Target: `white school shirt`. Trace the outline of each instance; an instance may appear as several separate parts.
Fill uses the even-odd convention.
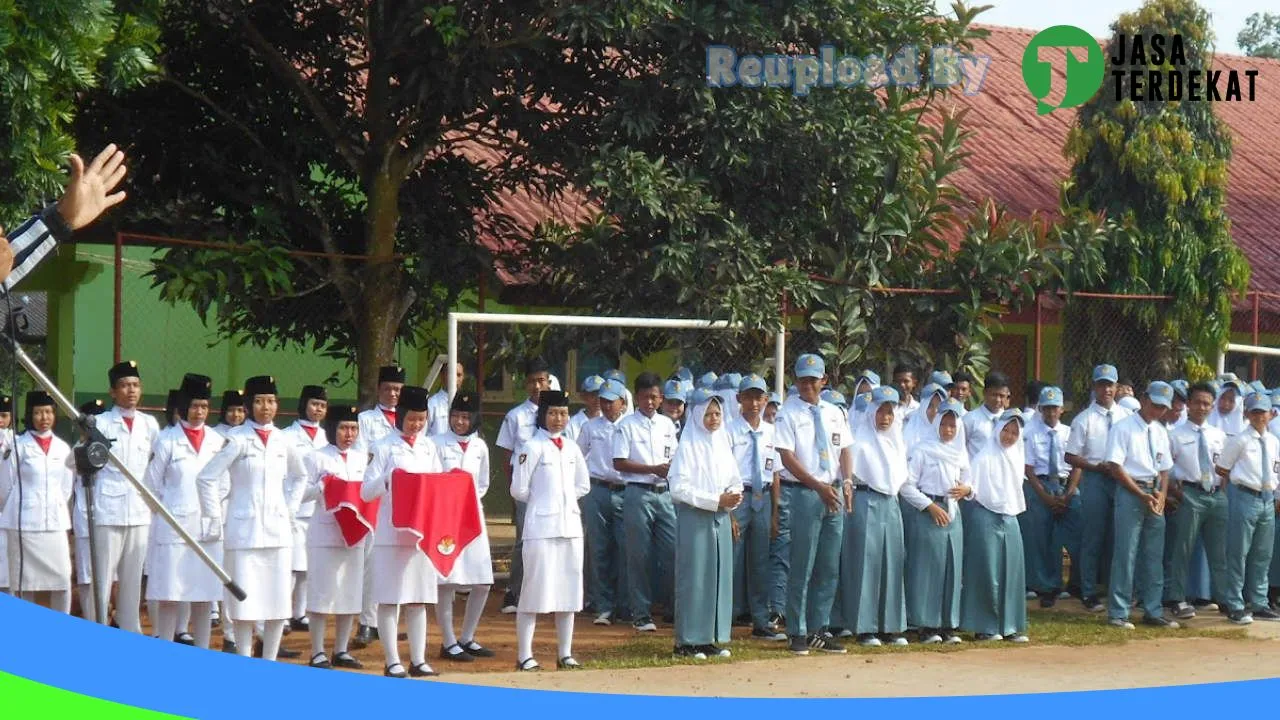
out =
[[[1072,468],[1065,460],[1066,448],[1070,434],[1070,427],[1060,422],[1051,429],[1042,421],[1029,424],[1024,428],[1026,461],[1028,465],[1033,467],[1033,474],[1037,476],[1048,476],[1050,468],[1049,463],[1051,445],[1051,434],[1058,435],[1058,472],[1060,480],[1065,480],[1069,475]]]
[[[383,412],[390,411],[394,408],[385,408],[380,404],[376,404],[373,408],[360,412],[357,417],[359,429],[358,435],[352,449],[372,454],[374,445],[383,438],[399,432]]]
[[[391,546],[414,547],[419,539],[412,532],[396,530],[393,525],[391,482],[394,470],[399,469],[414,473],[439,473],[444,471],[436,444],[428,438],[416,435],[412,446],[398,433],[384,437],[373,446],[373,457],[366,470],[361,489],[361,497],[366,503],[381,497],[378,520],[374,535],[374,545],[378,547]]]
[[[348,547],[334,513],[326,509],[324,498],[325,477],[331,475],[349,483],[362,483],[368,464],[368,454],[352,446],[345,454],[339,451],[337,446],[330,444],[314,452],[309,459],[309,481],[303,499],[317,505],[317,511],[308,525],[306,541],[306,547]],[[361,542],[367,544],[369,535]]]
[[[199,538],[203,532],[198,485],[198,475],[226,443],[226,439],[206,425],[199,452],[194,449],[181,424],[171,426],[160,432],[153,446],[153,455],[142,481],[177,521],[192,537]],[[150,544],[171,545],[184,543],[182,539],[161,517],[155,517],[151,527],[149,539]],[[223,490],[229,478],[224,474],[220,479]]]
[[[576,444],[560,435],[561,447],[557,448],[548,432],[541,429],[523,445],[515,467],[511,491],[513,499],[527,504],[522,536],[525,541],[558,538],[582,538],[583,532],[580,506],[578,500],[590,491],[590,483],[585,460]]]
[[[436,435],[430,439],[436,444],[441,464],[445,471],[456,469],[464,470],[472,476],[477,495],[477,501],[482,500],[490,486],[490,458],[488,445],[479,434],[472,434],[461,440],[451,431]],[[464,452],[460,442],[466,442],[467,446]]]
[[[671,419],[656,410],[651,418],[637,411],[619,420],[612,442],[612,455],[614,459],[622,459],[645,465],[660,465],[668,463],[674,458],[678,442],[675,425]],[[662,486],[668,484],[666,479],[653,474],[622,472],[623,482]]]
[[[298,447],[273,426],[261,426],[252,420],[230,431],[225,445],[204,467],[197,476],[201,515],[215,526],[220,519],[225,526],[223,539],[225,550],[235,550],[292,547],[292,525],[307,485],[307,468]],[[224,473],[229,475],[230,485],[225,518],[221,505]],[[269,429],[268,442],[264,445],[256,429]]]
[[[993,415],[985,405],[981,405],[975,410],[964,415],[962,419],[965,431],[966,448],[971,459],[986,446],[988,441],[992,435],[996,424],[1002,411]]]
[[[496,444],[511,453],[509,467],[514,468],[516,462],[519,449],[537,430],[536,424],[538,407],[532,400],[527,400],[508,412],[502,422]]]
[[[39,446],[29,430],[21,434],[13,442],[12,452],[0,464],[0,529],[30,532],[52,532],[69,530],[71,526],[69,507],[73,491],[74,475],[65,465],[72,450],[66,442],[53,435],[47,455]]]
[[[726,423],[734,421],[741,417],[741,411],[740,404],[738,400],[738,390],[731,388],[726,388],[718,391],[714,391],[717,397],[721,398],[724,415],[723,421]],[[686,416],[692,408],[686,404]]]
[[[800,463],[819,482],[832,483],[839,479],[841,449],[852,446],[852,436],[843,414],[838,407],[820,399],[817,406],[824,428],[829,435],[828,442],[830,450],[828,471],[824,474],[821,470],[816,441],[816,428],[811,405],[798,396],[794,396],[786,401],[775,419],[775,446],[778,451],[787,450],[793,452]],[[800,482],[784,465],[779,472],[785,480]]]
[[[565,435],[575,442],[578,442],[582,429],[592,418],[588,416],[585,407],[570,418],[570,420],[564,432]]]
[[[776,430],[775,426],[761,419],[757,428],[753,429],[744,417],[740,416],[728,425],[729,437],[744,490],[758,490],[764,488],[755,486],[754,466],[751,435],[757,433],[757,449],[759,456],[759,465],[765,486],[771,485],[781,465],[775,446]]]
[[[1257,491],[1275,490],[1277,486],[1277,474],[1280,463],[1280,441],[1270,432],[1259,435],[1251,426],[1227,441],[1217,464],[1221,467],[1230,471],[1229,476],[1232,483]],[[1267,469],[1261,468],[1262,452],[1260,439],[1266,443],[1271,467]]]
[[[1136,480],[1155,480],[1159,473],[1171,470],[1173,466],[1168,433],[1161,422],[1146,422],[1139,414],[1134,414],[1112,427],[1109,437],[1106,461],[1120,465],[1129,476]]]
[[[306,426],[301,419],[296,421],[282,431],[288,437],[294,441],[305,462],[316,451],[329,445],[326,433],[323,427],[315,424],[311,424],[316,430],[314,438],[310,437],[304,429]],[[298,509],[297,518],[310,519],[315,514],[315,499],[304,500]]]
[[[613,437],[617,430],[617,423],[609,421],[603,414],[588,421],[578,434],[576,441],[586,460],[589,477],[613,483],[623,483],[622,475],[613,466]]]
[[[428,436],[436,436],[450,431],[449,420],[451,403],[447,393],[447,389],[443,388],[428,398],[428,422],[425,432]]]
[[[1131,415],[1130,411],[1113,402],[1110,411],[1093,402],[1073,419],[1070,426],[1070,433],[1066,447],[1066,453],[1081,457],[1088,463],[1095,464],[1101,463],[1106,459],[1108,444],[1108,431],[1107,412],[1111,415],[1110,427],[1113,427]]]
[[[151,511],[140,494],[123,474],[111,463],[96,473],[93,489],[95,524],[99,526],[146,526],[152,524]],[[140,482],[146,471],[153,443],[161,430],[155,418],[146,413],[134,412],[132,430],[128,429],[121,410],[114,406],[97,417],[96,426],[108,440],[113,440],[111,450]]]
[[[913,397],[909,397],[909,402],[905,405],[899,403],[894,406],[894,411],[898,421],[904,425],[909,416],[918,409],[920,404],[918,400]]]
[[[935,502],[926,496],[946,497],[947,501],[943,507],[953,519],[958,509],[958,502],[947,495],[954,488],[967,483],[968,469],[959,467],[950,463],[944,463],[927,453],[922,452],[914,455],[908,463],[908,474],[906,483],[900,488],[899,495],[902,499],[917,510],[922,511]]]
[[[1174,466],[1171,472],[1172,477],[1182,483],[1199,485],[1207,491],[1217,484],[1218,479],[1214,471],[1213,465],[1217,464],[1227,441],[1226,435],[1221,430],[1206,423],[1199,425],[1187,421],[1175,426],[1170,432],[1171,451],[1173,456]],[[1211,466],[1206,469],[1207,477],[1202,471],[1200,465],[1199,440],[1202,433],[1204,436]]]

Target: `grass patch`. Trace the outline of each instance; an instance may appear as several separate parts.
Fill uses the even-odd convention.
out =
[[[1017,645],[1005,642],[974,643],[967,634],[965,643],[958,645],[922,645],[914,642],[906,647],[862,648],[850,638],[843,641],[851,655],[864,655],[894,653],[950,653],[982,648],[1002,648],[1014,652],[1024,647],[1050,645],[1078,647],[1100,645],[1116,645],[1128,642],[1175,638],[1210,638],[1232,640],[1248,640],[1247,632],[1242,628],[1200,627],[1182,627],[1174,631],[1142,626],[1138,622],[1135,630],[1127,631],[1109,627],[1102,616],[1030,610],[1028,634],[1033,642],[1027,645]],[[708,662],[672,657],[672,638],[645,634],[636,636],[620,644],[590,652],[585,663],[591,669],[624,669],[686,665],[702,665]],[[777,659],[792,657],[783,643],[744,639],[734,641],[727,646],[733,654],[730,659],[712,662],[728,662]]]

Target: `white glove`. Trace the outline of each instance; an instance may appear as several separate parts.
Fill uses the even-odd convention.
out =
[[[220,518],[201,518],[201,542],[213,542],[221,539],[222,533],[222,524]]]

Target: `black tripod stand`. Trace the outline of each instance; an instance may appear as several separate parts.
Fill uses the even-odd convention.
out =
[[[88,532],[90,580],[90,589],[94,611],[94,620],[100,624],[106,624],[106,609],[99,600],[99,569],[96,565],[96,560],[99,556],[96,549],[93,491],[94,482],[97,472],[108,464],[110,452],[109,448],[111,441],[106,439],[91,420],[92,416],[82,414],[76,420],[86,441],[74,448],[74,457],[78,473],[84,489],[85,504]]]

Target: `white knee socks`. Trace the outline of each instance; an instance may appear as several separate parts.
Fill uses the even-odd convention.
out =
[[[340,615],[336,617],[336,631],[335,654],[340,654],[348,652],[350,639],[352,634],[352,631],[357,615]],[[310,632],[316,632],[313,628]]]
[[[455,597],[455,588],[447,585],[438,588],[438,600],[435,611],[438,623],[441,629],[442,637],[442,646],[446,648],[450,647],[458,642],[453,626],[453,604]]]
[[[516,617],[517,643],[517,662],[523,662],[533,657],[532,645],[536,622],[536,613],[517,612]]]
[[[254,623],[251,621],[234,621],[234,629],[235,639],[232,641],[237,643],[237,654],[244,657],[251,657],[253,648],[253,637]]]
[[[175,633],[186,633],[190,632],[190,625],[192,614],[191,603],[187,602],[181,602],[178,611],[176,628]]]
[[[172,602],[148,601],[156,604],[156,614],[151,617],[155,637],[172,642],[178,625],[179,613],[179,603]]]
[[[385,666],[390,667],[400,663],[400,659],[397,639],[400,609],[400,605],[380,604],[377,608],[377,623],[378,631],[384,651]]]
[[[263,659],[276,661],[282,638],[284,625],[286,621],[282,620],[269,620],[264,623],[263,640]]]
[[[475,640],[475,636],[491,587],[487,585],[472,585],[466,604],[461,637],[461,642],[469,643]]]
[[[555,619],[557,635],[559,658],[571,657],[572,653],[572,644],[575,614],[571,612],[556,612]]]
[[[313,658],[317,655],[324,652],[324,639],[328,615],[317,613],[308,613],[310,642],[311,642],[311,653]]]
[[[188,604],[190,614],[197,619],[195,623],[194,634],[195,646],[204,649],[208,649],[212,630],[209,620],[210,612],[210,602],[194,602]]]
[[[407,604],[405,608],[405,612],[411,664],[417,666],[426,663],[425,651],[426,647],[428,621],[427,612],[427,606],[423,604]]]
[[[307,572],[294,571],[292,574],[293,580],[293,589],[292,618],[299,619],[306,616]]]

